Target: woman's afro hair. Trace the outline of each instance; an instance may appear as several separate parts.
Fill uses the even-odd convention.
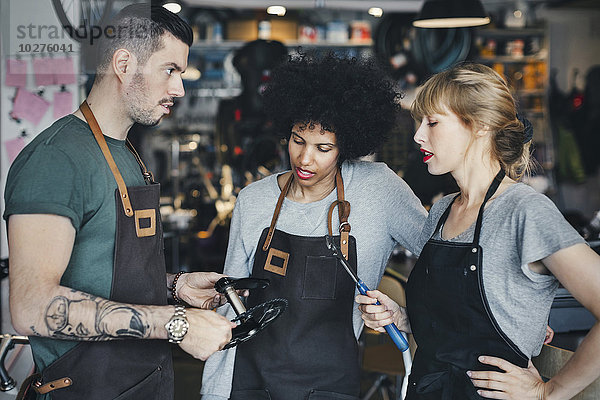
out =
[[[281,64],[274,69],[263,95],[266,115],[273,123],[276,132],[288,137],[294,124],[304,124],[319,123],[323,129],[335,133],[339,151],[339,162],[356,159],[374,152],[380,148],[393,125],[400,107],[401,94],[374,59],[339,58],[330,53],[320,58],[311,57],[306,54],[291,56],[288,61]]]

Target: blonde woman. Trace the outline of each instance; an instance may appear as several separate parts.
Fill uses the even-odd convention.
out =
[[[451,172],[461,192],[446,196],[432,207],[423,232],[423,242],[427,241],[409,278],[407,286],[407,309],[401,308],[378,290],[357,298],[366,326],[377,329],[394,321],[401,329],[413,331],[418,347],[409,383],[408,399],[570,399],[600,375],[600,328],[597,321],[569,363],[550,381],[544,382],[529,359],[539,353],[545,337],[548,317],[554,295],[560,281],[598,320],[600,316],[600,257],[589,248],[549,199],[517,180],[528,170],[532,129],[530,123],[516,114],[515,102],[504,80],[490,68],[476,64],[464,64],[440,73],[429,79],[420,90],[412,107],[413,117],[421,124],[413,138],[419,145],[429,172],[435,175]],[[377,298],[383,305],[373,305]]]

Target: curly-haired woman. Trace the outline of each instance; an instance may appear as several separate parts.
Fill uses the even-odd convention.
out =
[[[287,311],[263,332],[237,348],[215,355],[206,362],[202,387],[203,399],[358,399],[360,382],[357,338],[362,328],[360,314],[353,302],[356,286],[327,248],[325,235],[332,233],[332,226],[342,253],[368,286],[377,287],[393,248],[398,243],[416,254],[420,251],[419,235],[426,218],[426,212],[407,184],[383,163],[360,161],[360,157],[373,153],[382,145],[386,133],[393,127],[399,106],[399,93],[373,61],[342,58],[329,55],[319,60],[304,56],[293,58],[274,70],[264,96],[267,113],[279,131],[289,137],[288,145],[291,171],[271,176],[250,185],[240,192],[233,215],[224,273],[235,277],[250,276],[270,279],[271,285],[265,290],[252,292],[248,300],[249,307],[276,297],[286,298],[289,303]]]

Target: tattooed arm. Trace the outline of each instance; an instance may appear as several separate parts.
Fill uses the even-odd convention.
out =
[[[136,336],[143,338],[166,338],[166,331],[159,324],[168,321],[170,312],[166,307],[160,318],[149,319],[150,307],[143,306],[122,305],[59,285],[60,281],[69,261],[75,237],[75,231],[68,218],[50,215],[14,215],[9,218],[10,282],[10,298],[11,314],[15,329],[22,334],[78,340],[107,340],[122,336],[131,338],[132,325]]]
[[[14,328],[21,334],[71,340],[94,341],[128,338],[151,339],[167,339],[167,333],[164,326],[173,314],[173,306],[153,306],[124,304],[115,302],[62,286],[60,281],[69,261],[75,238],[75,230],[68,218],[54,215],[37,214],[33,215],[10,215],[8,228],[10,261],[10,310]],[[198,358],[204,359],[229,341],[233,324],[216,313],[206,310],[188,309],[189,331],[181,345],[184,350]]]
[[[53,298],[45,311],[44,316],[45,327],[52,337],[70,340],[107,340],[119,338],[150,338],[151,328],[149,320],[147,307],[116,303],[78,291],[71,290],[72,296],[68,297],[62,296],[57,296]],[[159,335],[155,338],[163,338]]]

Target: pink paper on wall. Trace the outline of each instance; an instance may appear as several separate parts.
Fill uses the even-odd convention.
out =
[[[76,84],[76,76],[75,76],[73,60],[72,58],[57,58],[52,60],[54,73],[55,83],[59,85]]]
[[[25,140],[21,137],[17,137],[17,138],[5,141],[4,144],[10,165],[12,163],[19,153],[25,146]]]
[[[53,116],[55,120],[69,114],[73,111],[72,107],[73,95],[71,92],[66,91],[64,92],[55,92],[53,99]]]
[[[33,68],[34,72],[35,82],[37,86],[46,86],[55,84],[55,75],[54,60],[50,58],[33,58]]]
[[[42,118],[50,106],[50,103],[38,96],[22,88],[19,88],[16,95],[13,106],[12,115],[19,119],[24,119],[29,121],[36,125],[40,122]]]
[[[13,87],[25,87],[27,82],[27,61],[23,60],[11,59],[6,59],[6,70],[5,85]]]

